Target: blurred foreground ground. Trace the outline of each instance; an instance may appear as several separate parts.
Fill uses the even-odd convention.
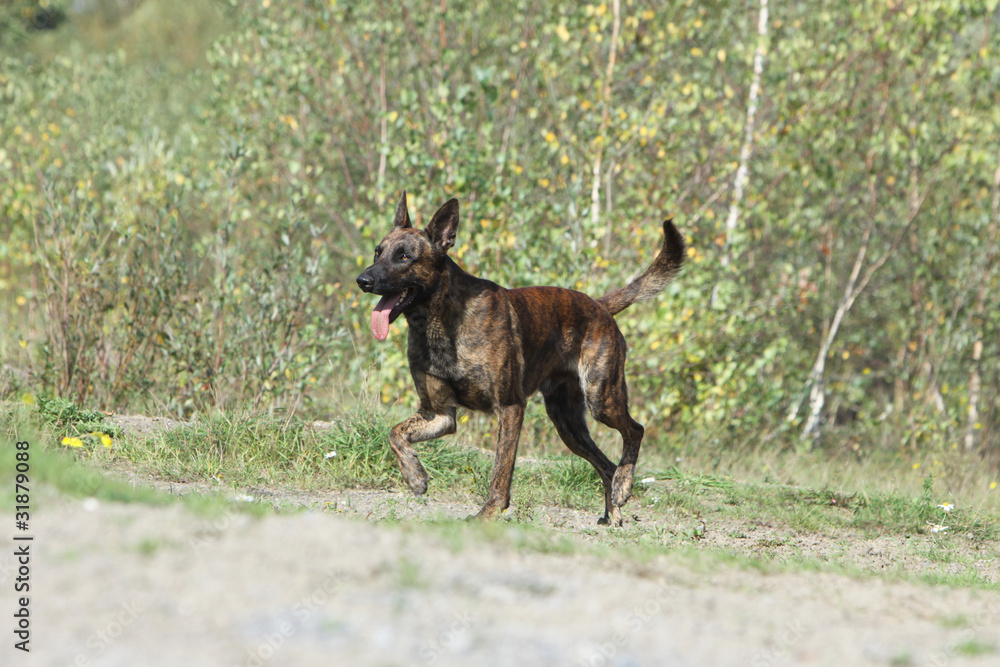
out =
[[[401,502],[401,515],[417,512],[438,522],[371,523],[360,519],[370,499],[361,492],[331,504],[344,512],[312,511],[255,518],[237,511],[208,519],[181,508],[55,499],[35,518],[32,571],[32,651],[27,656],[5,645],[3,664],[161,666],[276,665],[996,665],[1000,633],[1000,594],[811,571],[767,573],[707,559],[659,556],[647,560],[587,547],[584,534],[565,548],[525,548],[514,525],[505,539],[485,539],[483,530],[446,520],[448,515],[475,510],[450,504]],[[10,581],[10,557],[5,555],[3,577]],[[570,523],[590,517],[565,515],[557,520]]]

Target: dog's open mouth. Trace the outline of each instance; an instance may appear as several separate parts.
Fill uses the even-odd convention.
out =
[[[382,296],[371,315],[371,331],[377,340],[383,341],[389,336],[389,326],[410,303],[416,295],[417,290],[411,287],[399,292]]]

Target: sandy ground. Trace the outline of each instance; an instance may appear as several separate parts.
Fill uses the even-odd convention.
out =
[[[236,511],[210,519],[196,516],[179,505],[164,507],[45,497],[32,517],[31,570],[31,653],[13,650],[16,563],[9,548],[0,558],[0,612],[7,621],[1,665],[229,666],[392,665],[620,665],[1000,665],[1000,593],[928,585],[877,574],[854,577],[817,571],[769,572],[678,554],[708,548],[752,555],[763,548],[790,549],[821,558],[844,559],[873,572],[924,572],[940,566],[904,537],[869,540],[794,534],[769,526],[707,526],[705,539],[651,559],[628,558],[610,549],[593,549],[595,516],[569,510],[537,508],[533,522],[583,544],[580,548],[549,553],[515,547],[516,538],[493,542],[477,531],[445,530],[411,518],[466,516],[476,505],[430,498],[419,502],[402,493],[349,490],[312,494],[271,489],[247,489],[248,499],[307,508],[258,518]],[[971,565],[988,580],[998,580],[995,557]],[[198,493],[208,486],[159,485],[175,493]],[[679,518],[655,517],[667,530]]]
[[[419,526],[375,524],[326,510],[254,518],[238,512],[210,519],[197,518],[178,506],[163,508],[105,503],[92,500],[64,502],[38,516],[32,550],[32,651],[3,665],[120,665],[124,666],[277,665],[921,665],[1000,664],[997,652],[974,657],[975,648],[1000,644],[1000,598],[998,594],[813,572],[769,574],[726,566],[694,566],[666,555],[642,563],[610,555],[537,553],[420,530]],[[13,566],[6,560],[4,589],[10,586]]]

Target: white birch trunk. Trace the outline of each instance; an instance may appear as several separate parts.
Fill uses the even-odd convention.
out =
[[[756,117],[759,104],[760,85],[763,71],[767,40],[767,32],[769,12],[768,0],[760,0],[757,30],[757,41],[754,55],[752,77],[748,95],[746,119],[744,129],[744,139],[741,147],[738,166],[733,185],[733,195],[725,223],[725,242],[721,265],[726,266],[730,265],[732,240],[738,225],[740,208],[749,174],[749,161],[753,152]]]
[[[620,30],[620,0],[613,0],[612,8],[613,12],[612,33],[609,56],[602,93],[604,108],[601,127],[600,137],[604,137],[610,126],[610,93],[617,54],[617,46]],[[609,142],[605,139],[603,143],[597,146],[592,169],[591,212],[591,220],[595,229],[600,224],[600,197],[601,175],[604,149],[604,145]],[[610,234],[610,224],[606,234]]]
[[[976,431],[979,425],[979,416],[978,405],[981,393],[981,381],[980,366],[983,349],[983,335],[980,329],[977,340],[973,344],[972,356],[969,379],[969,395],[964,442],[965,451],[970,452],[977,449]],[[994,172],[991,219],[988,246],[991,254],[981,275],[974,312],[982,323],[985,306],[988,276],[994,269],[997,255],[998,229],[1000,225],[1000,165]]]

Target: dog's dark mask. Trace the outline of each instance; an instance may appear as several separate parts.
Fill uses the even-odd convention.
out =
[[[452,199],[440,208],[424,230],[414,229],[409,218],[405,190],[396,208],[393,229],[380,243],[376,249],[373,263],[358,276],[357,283],[362,291],[382,296],[371,313],[371,330],[375,338],[381,341],[388,337],[390,324],[399,316],[417,304],[430,286],[436,284],[448,249],[453,246],[459,217],[458,200]]]

